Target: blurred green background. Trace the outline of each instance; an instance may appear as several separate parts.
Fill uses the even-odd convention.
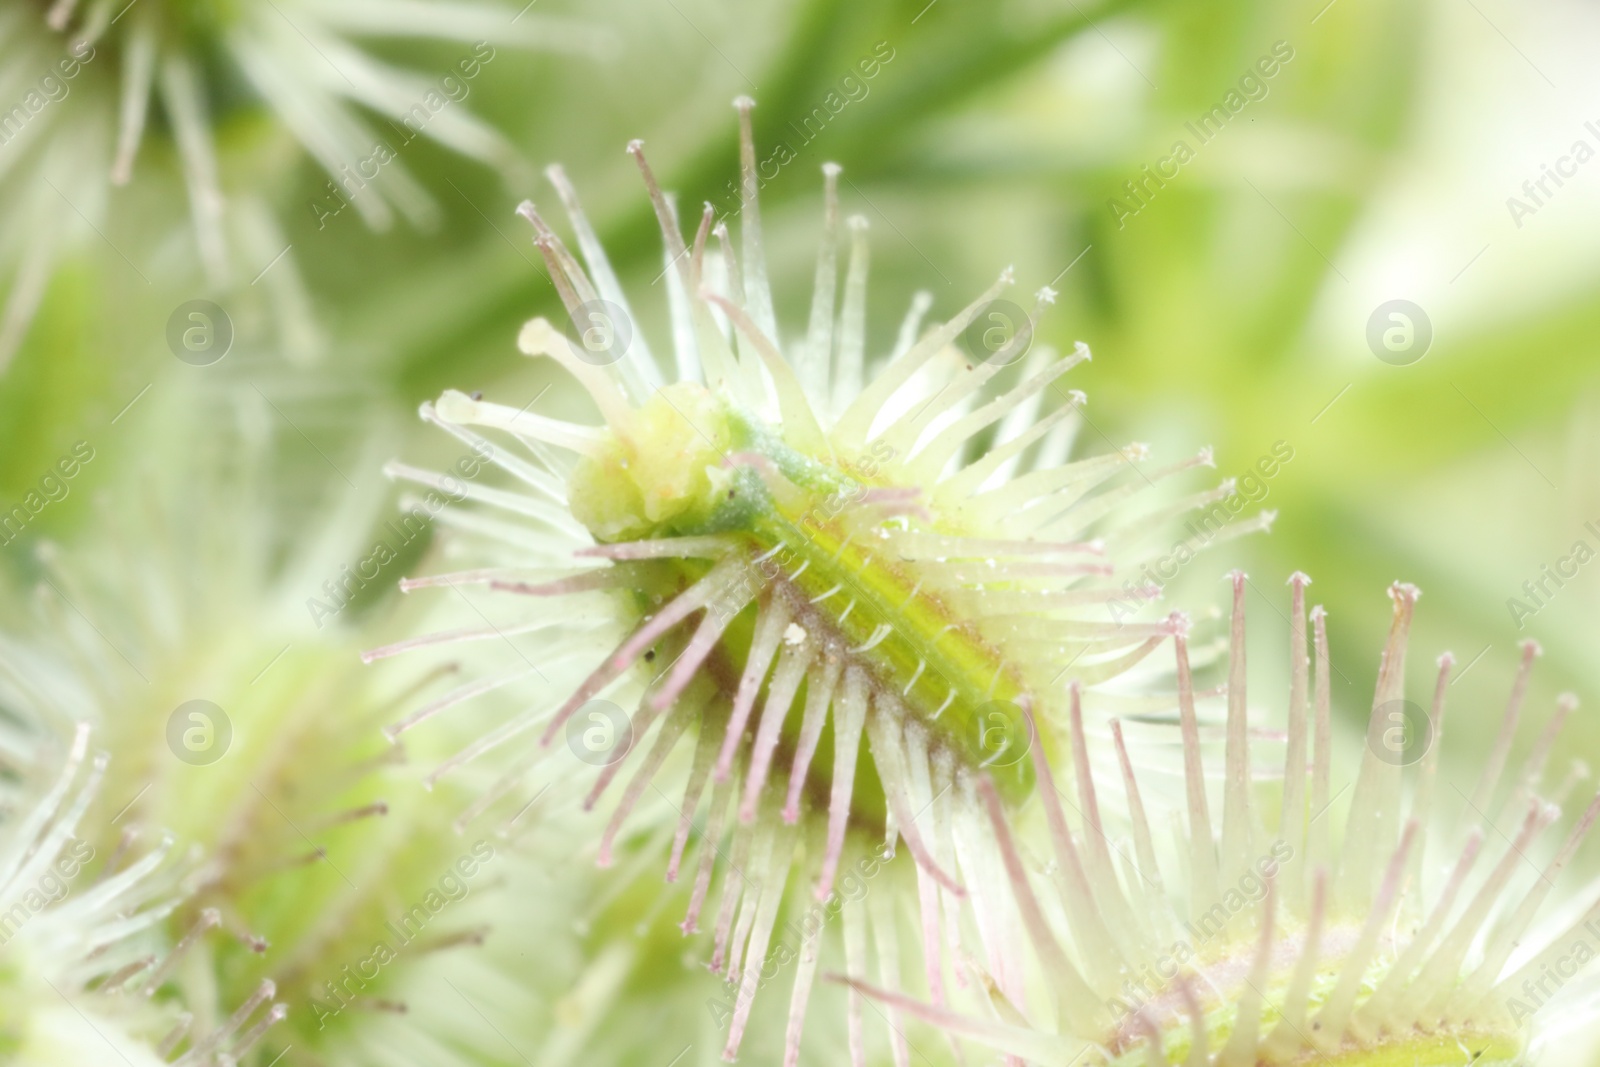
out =
[[[271,504],[286,529],[353,486],[376,492],[385,455],[422,459],[448,449],[413,418],[416,404],[451,386],[522,404],[554,377],[514,353],[518,324],[560,306],[514,206],[524,196],[556,206],[542,167],[564,163],[652,335],[664,322],[660,239],[625,142],[643,137],[656,172],[683,204],[727,203],[737,155],[732,97],[753,95],[758,146],[788,141],[797,153],[762,190],[781,321],[798,330],[809,297],[824,161],[841,163],[843,209],[868,217],[873,249],[869,327],[881,352],[915,289],[932,291],[935,317],[951,314],[1010,263],[1023,293],[1052,283],[1062,295],[1041,326],[1051,343],[1088,342],[1096,359],[1066,383],[1089,393],[1090,448],[1150,441],[1155,465],[1213,443],[1220,475],[1242,474],[1281,441],[1294,450],[1259,503],[1279,513],[1273,532],[1232,543],[1189,567],[1170,599],[1198,611],[1222,600],[1221,572],[1236,562],[1252,574],[1252,645],[1266,707],[1279,709],[1289,572],[1306,569],[1329,612],[1340,715],[1364,719],[1395,578],[1422,586],[1410,693],[1423,700],[1436,653],[1452,648],[1466,680],[1453,689],[1446,759],[1466,781],[1494,730],[1523,638],[1544,644],[1528,715],[1542,722],[1562,689],[1596,701],[1600,562],[1533,599],[1522,588],[1583,543],[1600,551],[1600,243],[1600,164],[1575,161],[1600,146],[1591,8],[1568,2],[1527,7],[1504,0],[1360,0],[1196,3],[1074,0],[736,3],[701,0],[541,0],[535,11],[597,30],[597,49],[577,53],[501,47],[462,103],[509,139],[521,161],[497,170],[420,140],[404,160],[438,208],[437,225],[372,230],[352,211],[318,221],[326,175],[210,52],[207,83],[225,197],[260,199],[289,245],[283,263],[264,245],[230,286],[208,284],[199,264],[179,159],[157,114],[131,185],[112,191],[98,223],[58,202],[64,237],[32,322],[0,384],[0,505],[19,501],[81,440],[95,451],[69,492],[0,551],[0,570],[15,590],[29,585],[40,538],[115,543],[119,525],[84,506],[97,487],[185,457],[140,438],[137,420],[113,419],[146,389],[189,389],[194,403],[249,388],[272,400],[286,484]],[[177,362],[163,336],[173,310],[191,298],[216,301],[236,325],[234,350],[214,367]],[[1393,299],[1421,308],[1432,341],[1414,362],[1380,360],[1367,339],[1374,312]],[[367,52],[423,73],[450,68],[467,47],[459,43],[361,38]],[[870,55],[893,58],[805,145],[793,130]],[[298,271],[306,301],[296,316],[265,296],[276,272]],[[1594,716],[1578,714],[1569,755],[1600,754]],[[73,102],[115,82],[109,63],[85,74]],[[1228,118],[1202,142],[1193,125],[1220,105]],[[0,212],[34,210],[14,195]]]

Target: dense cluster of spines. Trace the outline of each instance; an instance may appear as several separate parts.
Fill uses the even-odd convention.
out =
[[[929,299],[917,296],[884,367],[869,381],[864,371],[865,219],[848,220],[852,249],[839,298],[837,167],[825,168],[824,233],[806,336],[780,344],[763,257],[748,100],[739,101],[744,184],[739,252],[709,204],[690,243],[636,142],[630,145],[662,227],[677,381],[667,385],[642,338],[615,359],[591,359],[543,320],[529,322],[518,341],[524,353],[558,360],[589,393],[605,424],[589,426],[450,392],[421,414],[498,464],[519,488],[460,487],[476,505],[447,520],[484,537],[502,564],[405,582],[403,588],[477,586],[526,599],[518,632],[564,628],[575,634],[540,662],[593,664],[563,703],[531,707],[438,768],[435,778],[536,730],[539,736],[486,791],[473,816],[553,767],[546,757],[574,715],[601,695],[643,690],[632,718],[632,749],[601,770],[581,801],[589,808],[632,767],[596,851],[609,864],[625,822],[680,745],[695,737],[666,874],[677,879],[699,812],[706,815],[684,930],[698,928],[717,867],[727,868],[715,920],[711,966],[739,986],[725,1055],[737,1054],[778,912],[796,879],[796,824],[815,811],[822,845],[803,854],[815,899],[829,899],[860,824],[881,821],[890,850],[903,840],[915,863],[922,944],[931,983],[974,943],[1009,959],[1009,932],[964,909],[970,890],[952,872],[993,857],[983,785],[1012,806],[1030,793],[1036,764],[1026,756],[1083,727],[1079,691],[1132,669],[1177,631],[1178,621],[1105,623],[1104,608],[1142,561],[1132,545],[1182,510],[1217,499],[1215,490],[1130,517],[1124,506],[1140,487],[1212,462],[1209,451],[1110,489],[1106,483],[1146,456],[1142,446],[1069,462],[1084,397],[1074,392],[1042,416],[1044,397],[1088,349],[1064,359],[1033,341],[1031,320],[998,352],[979,360],[957,347],[963,331],[1003,291],[1011,272],[947,321],[924,327]],[[531,203],[522,206],[558,292],[581,332],[598,300],[631,315],[627,300],[563,173],[548,173],[570,216],[585,268]],[[864,941],[893,938],[893,913],[846,905],[843,934],[849,971],[865,978]],[[395,725],[391,738],[527,673],[466,682]],[[811,944],[796,971],[786,1058],[792,1065],[817,961]],[[369,653],[367,658],[506,635],[497,624],[414,638]],[[819,778],[811,766],[827,728],[833,733],[831,775]],[[1016,360],[1021,378],[986,401],[982,389]],[[437,477],[396,463],[391,474],[427,486]],[[590,649],[620,625],[614,651],[596,662]],[[859,1057],[859,1001],[852,991],[851,1046]],[[1015,994],[1020,959],[996,972]],[[572,529],[578,511],[610,536]]]
[[[1057,849],[1050,880],[1023,865],[998,804],[989,805],[1009,884],[999,888],[971,879],[978,911],[1017,915],[1028,936],[1012,945],[1013,956],[1030,952],[1058,998],[1043,1006],[998,981],[1010,1009],[973,1015],[893,989],[851,983],[899,1009],[1032,1062],[1244,1067],[1257,1064],[1521,1064],[1533,1032],[1529,1021],[1553,999],[1551,963],[1590,938],[1598,903],[1564,930],[1531,934],[1539,911],[1600,812],[1600,796],[1588,805],[1549,859],[1534,862],[1560,810],[1540,792],[1545,762],[1574,700],[1564,696],[1500,809],[1489,806],[1499,796],[1506,759],[1489,760],[1454,831],[1461,851],[1440,885],[1423,855],[1430,829],[1442,822],[1434,810],[1439,738],[1454,658],[1442,655],[1427,730],[1398,718],[1416,587],[1393,586],[1394,622],[1382,657],[1369,731],[1340,832],[1333,833],[1330,665],[1323,609],[1309,614],[1316,667],[1314,690],[1308,665],[1304,575],[1294,575],[1290,703],[1284,774],[1271,791],[1282,801],[1275,833],[1269,835],[1258,802],[1245,693],[1243,574],[1235,574],[1221,826],[1211,816],[1184,639],[1176,638],[1186,803],[1173,814],[1177,846],[1159,862],[1131,763],[1120,759],[1135,853],[1113,862],[1097,811],[1095,774],[1082,732],[1073,733],[1080,846],[1063,818],[1040,753],[1041,797]],[[1505,716],[1502,754],[1514,739],[1536,646],[1529,642]],[[1058,892],[1048,919],[1036,883],[1053,881]],[[1502,829],[1487,814],[1502,809],[1519,824]],[[1428,748],[1418,760],[1397,731]],[[1476,870],[1480,858],[1499,851],[1492,870]]]
[[[5,723],[20,722],[28,742],[14,759],[24,767],[40,761],[33,753],[87,723],[112,756],[75,832],[112,870],[156,836],[170,835],[183,891],[171,893],[151,938],[173,947],[169,957],[153,949],[142,973],[126,972],[121,982],[194,1012],[168,1050],[194,1064],[211,1064],[230,1049],[229,1026],[251,1028],[275,1005],[258,1000],[266,988],[277,995],[273,1029],[257,1036],[263,1064],[289,1045],[334,1064],[358,1053],[364,1062],[396,1062],[390,1048],[427,1039],[435,1063],[470,1062],[474,1037],[440,1033],[440,1016],[406,990],[416,974],[443,965],[469,971],[477,964],[444,962],[447,953],[473,951],[483,938],[482,913],[455,906],[430,914],[425,933],[404,926],[406,911],[426,899],[461,847],[450,830],[450,798],[418,790],[404,749],[386,744],[380,729],[446,671],[434,668],[377,678],[361,667],[353,628],[316,628],[302,604],[320,576],[359,553],[374,499],[349,498],[327,525],[289,531],[261,511],[276,486],[268,448],[248,414],[223,415],[172,389],[146,400],[174,449],[206,449],[210,465],[158,463],[156,469],[182,471],[181,483],[149,477],[90,501],[140,555],[85,551],[75,544],[37,546],[39,576],[27,633],[17,620],[0,637],[0,760],[12,749]],[[206,745],[191,764],[171,726],[192,699],[207,700]],[[379,939],[395,947],[400,962],[362,968]],[[510,865],[498,864],[470,888],[484,898]],[[196,527],[188,519],[203,499],[214,520]],[[74,884],[67,904],[89,890]],[[252,1002],[257,1017],[234,1016]]]
[[[0,371],[8,364],[42,300],[51,270],[80,219],[103,229],[114,190],[131,182],[141,147],[152,129],[169,128],[187,198],[194,242],[207,284],[223,289],[253,275],[290,243],[264,197],[231,188],[215,129],[216,109],[236,99],[240,86],[260,100],[328,175],[324,191],[311,206],[320,228],[347,206],[374,228],[388,228],[398,214],[417,224],[435,223],[440,212],[399,154],[409,142],[422,136],[509,174],[521,165],[506,139],[460,104],[497,45],[594,53],[605,43],[593,28],[508,7],[420,0],[385,12],[348,0],[268,5],[222,3],[206,0],[23,0],[0,11],[0,90],[7,102],[6,157],[0,184],[14,167],[22,176],[7,189],[7,201],[27,205],[0,218],[0,248],[16,264],[0,319]],[[291,262],[265,278],[292,359],[304,359],[320,348],[307,293]],[[386,64],[362,46],[363,37],[428,38],[460,42],[461,55],[441,78]],[[228,66],[225,86],[212,83],[212,64]],[[21,168],[14,161],[24,152],[34,157]]]
[[[141,1064],[230,1065],[239,1062],[288,1012],[272,981],[265,980],[216,1026],[202,1026],[167,995],[180,963],[222,919],[215,909],[202,909],[187,933],[168,944],[160,932],[187,895],[172,859],[173,840],[142,850],[127,835],[109,855],[98,857],[92,844],[77,835],[105,780],[108,757],[89,753],[90,728],[82,723],[73,730],[56,779],[8,822],[0,823],[0,910],[5,958],[0,963],[0,1047],[26,1064],[61,1062],[58,1056],[133,1057]],[[42,980],[49,992],[32,988]]]

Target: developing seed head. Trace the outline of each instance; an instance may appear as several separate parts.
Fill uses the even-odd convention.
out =
[[[713,394],[696,382],[678,382],[665,386],[644,402],[630,426],[611,433],[594,454],[578,457],[567,488],[573,515],[601,543],[646,539],[705,529],[724,501],[734,475],[723,463],[734,439],[722,405]]]
[[[287,483],[306,489],[303,472],[277,469],[270,427],[278,416],[254,390],[203,404],[178,383],[163,380],[121,426],[146,421],[143,478],[108,484],[94,503],[119,542],[43,547],[32,626],[0,634],[0,724],[14,717],[44,737],[67,736],[85,721],[116,759],[100,769],[71,830],[96,859],[59,909],[66,917],[165,833],[184,860],[182,892],[148,917],[156,960],[175,952],[173,966],[148,965],[120,999],[174,1004],[158,1039],[175,1026],[180,1007],[192,1016],[172,1043],[173,1056],[209,1064],[217,1053],[264,1064],[289,1047],[329,1064],[378,1062],[371,1049],[393,1042],[433,1046],[430,1063],[475,1062],[493,1036],[460,1035],[453,1010],[412,993],[418,972],[445,971],[467,990],[484,935],[484,913],[511,864],[476,827],[451,821],[468,799],[449,787],[427,794],[380,728],[400,705],[450,672],[404,672],[380,680],[359,666],[362,587],[346,578],[371,556],[373,529],[403,552],[405,545],[376,519],[377,492],[345,494],[327,525],[288,526],[272,504]],[[240,1042],[260,1048],[259,1061],[243,1058]],[[103,1062],[104,1051],[62,1063]],[[497,1026],[509,1019],[485,1005]]]
[[[7,809],[0,817],[0,1054],[17,1067],[61,1067],[104,1060],[108,1046],[134,1067],[152,1067],[165,1061],[161,1043],[181,1017],[175,1005],[132,994],[149,975],[175,957],[155,929],[180,889],[168,857],[171,842],[137,850],[118,871],[112,871],[83,834],[82,820],[105,776],[106,756],[89,752],[90,730],[80,725],[67,733],[65,747],[56,748],[51,737],[20,735],[27,762],[18,767],[5,764]]]
[[[0,68],[6,71],[5,169],[0,181],[0,372],[27,332],[54,265],[81,219],[96,231],[118,234],[109,215],[113,189],[133,180],[147,140],[167,139],[180,167],[164,173],[158,153],[151,177],[184,185],[198,262],[212,290],[231,289],[242,303],[268,260],[276,265],[267,282],[271,321],[280,322],[292,353],[316,348],[319,332],[303,311],[307,300],[292,263],[273,260],[289,243],[258,191],[261,179],[285,153],[279,143],[299,144],[327,175],[326,187],[309,206],[321,227],[347,212],[380,230],[400,216],[419,226],[437,222],[438,209],[411,174],[404,154],[411,141],[424,137],[511,176],[525,167],[508,141],[471,113],[470,89],[500,47],[595,53],[605,41],[591,28],[492,3],[463,5],[426,0],[391,7],[292,0],[24,0],[0,10]],[[366,40],[397,37],[463,42],[435,68],[400,69],[367,52]],[[166,199],[182,204],[182,191]]]
[[[866,344],[867,228],[864,218],[839,226],[838,167],[825,167],[823,230],[808,328],[785,341],[776,321],[764,257],[749,101],[739,100],[743,195],[738,246],[708,204],[693,235],[684,234],[637,141],[629,145],[662,228],[675,376],[664,373],[562,171],[547,172],[578,240],[583,266],[531,202],[520,207],[574,323],[574,339],[536,318],[520,334],[523,353],[557,361],[586,389],[604,423],[592,426],[450,391],[421,415],[490,459],[507,481],[474,483],[444,520],[467,535],[456,547],[473,569],[403,582],[403,588],[450,587],[459,598],[486,591],[465,627],[372,650],[370,661],[424,646],[510,636],[493,618],[510,609],[516,634],[545,634],[536,659],[541,681],[570,673],[559,695],[496,727],[434,774],[505,758],[481,802],[517,820],[529,794],[547,811],[564,795],[590,809],[614,786],[619,796],[596,845],[602,867],[626,847],[625,825],[661,820],[668,882],[692,872],[684,931],[714,926],[710,965],[738,987],[726,1013],[728,1057],[738,1052],[784,898],[834,902],[881,830],[886,856],[903,840],[914,861],[930,979],[947,965],[937,931],[955,924],[973,887],[953,872],[992,877],[980,781],[1009,812],[1033,795],[1047,752],[1087,773],[1085,738],[1111,707],[1157,710],[1147,699],[1103,693],[1100,684],[1132,669],[1179,629],[1178,618],[1136,623],[1125,600],[1152,600],[1139,539],[1188,509],[1220,500],[1217,489],[1139,512],[1139,488],[1210,463],[1210,451],[1146,472],[1142,445],[1104,456],[1069,459],[1084,397],[1058,389],[1060,377],[1090,354],[1030,343],[1050,290],[988,350],[981,342],[1012,272],[944,322],[925,323],[932,299],[918,294],[886,359],[869,363]],[[450,691],[392,729],[398,736],[435,713],[532,674],[524,657]],[[786,1057],[794,1062],[817,965],[804,951],[794,979]],[[852,962],[869,925],[863,905],[846,894],[841,915]],[[435,488],[440,476],[391,463],[392,475]],[[666,811],[654,802],[669,774],[684,783]],[[870,926],[887,939],[896,902]]]
[[[995,804],[990,809],[1006,876],[978,885],[978,910],[1019,918],[1019,930],[983,965],[1016,1011],[998,1018],[983,1011],[982,996],[964,1007],[847,977],[850,987],[945,1030],[1035,1062],[1204,1067],[1325,1063],[1348,1067],[1566,1063],[1560,1032],[1581,1024],[1594,978],[1581,979],[1582,963],[1600,953],[1600,904],[1561,907],[1562,920],[1534,924],[1599,813],[1600,796],[1590,802],[1559,844],[1543,840],[1576,778],[1544,784],[1545,761],[1573,701],[1566,697],[1514,781],[1502,781],[1536,646],[1527,645],[1497,750],[1461,801],[1439,791],[1438,747],[1454,658],[1442,656],[1424,738],[1415,750],[1396,742],[1386,707],[1404,696],[1408,633],[1418,590],[1398,583],[1390,590],[1395,610],[1360,768],[1341,771],[1332,761],[1330,660],[1323,611],[1311,611],[1316,684],[1308,668],[1304,575],[1293,576],[1290,708],[1282,779],[1255,787],[1243,671],[1243,575],[1236,575],[1221,819],[1214,820],[1199,743],[1184,641],[1177,641],[1187,804],[1170,814],[1177,848],[1154,848],[1132,763],[1121,760],[1137,854],[1132,877],[1123,878],[1052,809],[1051,822],[1059,867],[1085,874],[1053,885],[1025,865]],[[1056,997],[1051,1005],[1029,1000],[1011,968],[1027,958],[1042,968]],[[1442,864],[1426,859],[1428,839],[1444,840]],[[1094,787],[1080,782],[1080,808]]]

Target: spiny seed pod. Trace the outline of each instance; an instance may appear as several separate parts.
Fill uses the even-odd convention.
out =
[[[81,725],[72,731],[57,767],[51,745],[37,738],[25,766],[7,767],[9,811],[0,816],[0,1058],[19,1067],[57,1067],[119,1060],[135,1067],[156,1067],[165,1061],[188,1022],[174,1004],[149,999],[151,975],[167,975],[182,958],[189,944],[167,945],[159,933],[165,918],[183,897],[169,859],[171,840],[141,854],[99,853],[80,827],[104,780],[108,757],[89,754],[89,728]],[[237,1014],[225,1039],[239,1055],[249,1051],[282,1012],[269,991]]]
[[[152,130],[169,130],[188,193],[195,242],[211,286],[249,280],[289,243],[260,194],[235,188],[227,193],[215,126],[228,112],[260,103],[327,173],[326,185],[309,209],[323,227],[348,207],[374,228],[387,228],[398,213],[419,224],[435,220],[438,210],[402,158],[411,142],[422,137],[507,172],[519,165],[513,147],[463,103],[498,46],[593,52],[601,43],[594,30],[509,6],[424,0],[386,9],[360,3],[277,0],[270,4],[215,3],[204,0],[21,0],[0,11],[0,93],[6,108],[0,129],[9,175],[0,175],[0,243],[23,251],[5,269],[8,298],[0,315],[0,371],[5,368],[43,296],[46,280],[78,218],[104,229],[113,187],[129,183],[140,147]],[[363,48],[365,38],[423,38],[460,42],[460,54],[436,71],[395,68]],[[306,299],[290,263],[268,276],[278,312],[305,315]],[[374,127],[368,112],[387,120]]]
[[[337,483],[340,502],[327,524],[287,528],[274,501],[287,480],[270,459],[281,416],[259,394],[207,391],[204,404],[180,382],[163,378],[131,418],[148,418],[143,477],[110,484],[94,501],[119,544],[43,545],[31,631],[0,634],[0,722],[13,715],[47,736],[88,721],[115,758],[77,833],[102,856],[117,856],[165,832],[186,859],[185,894],[158,917],[183,966],[150,967],[128,981],[141,992],[184,1004],[193,1017],[167,1048],[184,1065],[208,1064],[238,1053],[240,1012],[286,1005],[294,1009],[259,1039],[262,1064],[288,1049],[326,1064],[477,1063],[495,1033],[461,1021],[462,1006],[419,995],[417,975],[442,974],[504,1029],[512,1018],[484,994],[520,988],[474,962],[510,860],[488,835],[455,836],[449,800],[420,789],[402,751],[386,743],[379,728],[438,674],[405,672],[379,680],[359,664],[358,585],[345,579],[369,553],[381,482],[364,494]],[[294,471],[295,492],[309,481]],[[216,415],[236,404],[245,414]]]
[[[512,597],[516,618],[386,645],[367,654],[369,661],[424,647],[542,632],[553,639],[507,670],[441,695],[390,730],[397,738],[440,712],[537,674],[542,682],[578,664],[580,680],[563,700],[535,700],[526,711],[497,727],[434,771],[434,779],[537,730],[485,792],[473,815],[522,790],[550,805],[538,781],[577,790],[571,761],[545,759],[564,732],[580,759],[602,766],[582,803],[592,808],[627,766],[633,770],[598,841],[598,863],[612,863],[619,833],[642,800],[653,809],[659,772],[694,739],[663,844],[668,882],[694,871],[685,933],[698,928],[715,872],[724,872],[711,969],[736,983],[725,1056],[737,1053],[789,889],[808,874],[815,900],[837,902],[836,880],[858,857],[877,862],[903,840],[915,862],[924,952],[931,975],[948,952],[940,912],[970,893],[952,874],[957,857],[988,849],[974,776],[986,775],[1007,806],[1024,802],[1037,788],[1029,750],[1083,752],[1080,692],[1132,669],[1175,632],[1176,622],[1130,623],[1107,606],[1155,599],[1160,589],[1140,578],[1149,536],[1188,509],[1234,496],[1228,484],[1131,514],[1125,504],[1147,486],[1212,461],[1209,451],[1147,473],[1142,446],[1068,462],[1083,394],[1059,388],[1063,374],[1090,357],[1082,344],[1065,359],[1041,344],[1030,351],[1037,311],[1055,294],[1041,288],[1033,315],[996,300],[1011,273],[947,321],[923,329],[931,298],[919,294],[900,330],[896,347],[869,381],[864,333],[867,275],[866,220],[849,219],[850,252],[841,302],[838,283],[838,167],[826,166],[823,238],[808,329],[783,345],[764,261],[750,101],[739,100],[742,249],[708,203],[691,242],[636,143],[631,144],[664,237],[675,380],[667,381],[644,337],[635,329],[629,303],[560,169],[549,172],[587,265],[582,267],[530,202],[520,208],[578,333],[568,339],[541,318],[524,326],[518,344],[525,354],[557,360],[584,387],[605,422],[601,426],[448,392],[421,413],[517,483],[512,489],[396,463],[388,469],[426,489],[413,510],[475,535],[482,543],[470,571],[408,580],[403,589],[481,587]],[[818,961],[815,937],[804,946],[794,978],[787,1058],[792,1065]],[[844,904],[844,942],[853,969],[865,958],[868,910],[858,900]],[[1196,534],[1181,546],[1189,558],[1211,541],[1266,526],[1269,515]],[[882,954],[894,956],[894,910],[878,900],[872,923]],[[1142,706],[1138,697],[1093,693],[1096,710]],[[685,866],[685,854],[705,811],[699,863]],[[639,700],[631,719],[603,695]],[[603,758],[589,759],[579,749],[592,731]],[[868,856],[867,835],[885,835],[876,860]],[[850,1030],[859,1052],[859,1000]]]
[[[1002,935],[989,947],[976,1005],[957,1006],[848,978],[844,981],[895,1009],[1036,1064],[1219,1066],[1321,1064],[1355,1067],[1566,1063],[1558,1036],[1566,1012],[1592,997],[1597,976],[1582,969],[1600,950],[1600,902],[1534,931],[1534,922],[1600,811],[1597,796],[1552,852],[1544,839],[1576,777],[1544,791],[1544,767],[1574,699],[1565,696],[1509,790],[1500,788],[1537,646],[1529,641],[1496,746],[1471,791],[1439,789],[1438,746],[1454,658],[1442,655],[1430,715],[1405,702],[1406,641],[1419,591],[1398,582],[1360,769],[1353,774],[1332,764],[1330,661],[1323,610],[1310,612],[1316,665],[1314,692],[1306,652],[1305,576],[1293,575],[1291,674],[1286,760],[1280,781],[1264,791],[1253,786],[1245,687],[1243,575],[1236,574],[1221,821],[1213,822],[1184,639],[1176,638],[1187,803],[1171,812],[1176,848],[1158,851],[1132,766],[1117,740],[1136,856],[1113,865],[1097,812],[1096,783],[1087,761],[1076,781],[1080,824],[1075,835],[1052,789],[1040,790],[1056,852],[1050,879],[1026,862],[985,778],[975,788],[988,807],[999,860],[988,877],[967,868],[976,907]],[[1032,998],[1022,979],[1037,965],[1052,996]],[[1443,867],[1425,856],[1429,837],[1448,840]]]

